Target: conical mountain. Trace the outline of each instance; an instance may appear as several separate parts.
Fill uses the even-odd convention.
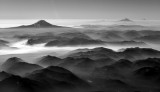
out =
[[[40,20],[35,23],[30,25],[25,25],[17,27],[14,28],[55,28],[53,27],[58,28],[63,26],[53,25],[50,23],[44,20]]]
[[[44,20],[41,20],[37,22],[31,25],[31,26],[38,27],[54,27],[52,26],[56,27],[56,25],[53,25]]]
[[[128,18],[123,18],[125,19],[119,20],[122,22],[134,22]]]

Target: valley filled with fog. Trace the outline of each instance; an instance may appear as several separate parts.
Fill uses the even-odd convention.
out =
[[[150,21],[144,20],[139,22],[125,18],[125,19],[113,21],[101,20],[80,21],[76,20],[72,20],[72,23],[67,24],[54,24],[47,21],[43,20],[38,21],[32,24],[28,24],[24,25],[14,26],[7,28],[0,28],[0,33],[0,92],[159,92],[160,90],[160,26],[158,25],[158,21]],[[62,19],[60,23],[63,23]]]
[[[68,27],[55,28],[45,27],[35,28],[33,27],[23,28],[23,26],[14,27],[10,28],[1,28],[0,31],[0,37],[2,41],[2,45],[0,49],[0,55],[8,57],[9,56],[13,56],[17,55],[24,56],[29,54],[36,54],[38,55],[40,54],[45,55],[49,54],[57,56],[62,56],[70,52],[71,51],[78,49],[90,49],[98,47],[105,47],[111,49],[115,51],[119,51],[122,49],[133,47],[154,48],[152,49],[160,50],[159,46],[159,37],[160,32],[158,32],[158,29],[160,29],[160,27],[158,24],[159,21],[149,20],[137,20],[133,21],[129,19],[125,18],[127,19],[117,20],[53,20],[55,21],[49,20],[49,21],[58,25],[58,24],[62,26],[67,26]],[[84,38],[86,39],[76,39],[79,40],[93,39],[92,40],[104,41],[100,43],[94,42],[89,43],[89,41],[81,44],[82,43],[76,43],[73,45],[69,43],[65,45],[59,46],[60,45],[48,46],[44,46],[46,45],[48,41],[57,39],[61,38],[63,40],[67,38],[69,37],[73,38],[75,37]],[[31,45],[26,43],[32,39],[36,41],[35,39],[38,39],[36,43]],[[16,25],[25,24],[24,20],[20,22]],[[9,42],[4,45],[3,40]],[[56,39],[55,35],[59,35],[62,37],[57,37]],[[8,19],[8,22],[14,23],[14,21],[9,21]],[[29,20],[27,21],[26,19],[26,24],[29,23]],[[155,41],[154,39],[158,40],[158,42],[153,42]],[[30,20],[30,21],[34,22],[36,20]],[[149,36],[148,38],[146,37],[145,39],[145,36]],[[32,57],[29,58],[34,58],[34,56]],[[39,41],[42,40],[42,42]],[[64,39],[63,37],[64,34]],[[64,42],[59,42],[62,43]]]

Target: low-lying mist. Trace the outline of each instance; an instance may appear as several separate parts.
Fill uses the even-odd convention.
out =
[[[19,54],[34,53],[38,53],[47,52],[45,51],[50,52],[55,52],[60,55],[65,54],[65,53],[73,50],[86,48],[90,49],[92,48],[99,47],[101,46],[70,46],[60,47],[56,46],[52,47],[45,47],[45,43],[41,44],[32,45],[28,45],[26,44],[28,40],[20,40],[22,41],[18,41],[10,44],[9,45],[10,48],[2,48],[0,51],[1,52],[0,55],[15,54]]]
[[[59,47],[57,46],[49,47],[45,47],[45,43],[41,44],[32,45],[28,45],[26,44],[28,40],[26,39],[27,40],[23,40],[11,43],[10,45],[9,43],[9,48],[1,48],[0,51],[0,55],[16,54],[20,54],[33,53],[47,52],[55,52],[60,55],[62,55],[70,51],[78,49],[90,49],[98,47],[105,47],[111,49],[115,51],[117,51],[123,48],[128,48],[132,46],[120,46],[106,45],[108,44],[104,45],[98,45],[82,46],[67,46],[61,47],[63,46]]]
[[[14,57],[19,57],[27,61],[28,62],[32,62],[30,63],[34,62],[35,58],[37,58],[47,55],[53,55],[58,57],[62,57],[64,58],[63,56],[71,51],[73,51],[79,49],[92,49],[98,47],[103,47],[111,49],[115,51],[121,51],[122,49],[134,47],[135,46],[120,46],[105,44],[107,45],[98,45],[82,46],[69,46],[57,47],[59,46],[47,47],[46,48],[45,43],[41,44],[32,45],[28,45],[26,44],[28,40],[29,39],[24,39],[26,40],[22,40],[10,43],[10,44],[7,45],[10,47],[2,48],[1,47],[0,52],[1,62],[5,61],[7,58]],[[159,50],[159,47],[155,45],[154,46],[152,43],[151,48]],[[145,48],[144,46],[143,48]]]

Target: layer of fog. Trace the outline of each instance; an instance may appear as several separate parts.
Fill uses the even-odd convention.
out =
[[[23,40],[15,42],[14,42],[8,45],[11,47],[7,48],[1,48],[0,51],[0,65],[3,61],[4,62],[9,58],[14,57],[18,57],[26,61],[27,62],[31,63],[36,62],[37,58],[40,58],[44,56],[49,55],[56,56],[61,58],[65,58],[64,56],[71,51],[79,49],[86,49],[86,48],[90,49],[98,47],[103,47],[111,49],[115,51],[123,51],[123,49],[133,47],[135,46],[117,46],[109,45],[105,44],[107,45],[103,45],[95,46],[97,45],[87,46],[74,46],[70,47],[72,46],[64,47],[55,47],[57,46],[51,47],[44,47],[45,43],[43,44],[34,45],[30,46],[31,45],[26,45],[26,42],[29,40]],[[150,48],[154,48],[155,49],[160,50],[159,46],[157,45],[152,44]]]
[[[4,55],[15,54],[20,54],[33,53],[37,53],[50,52],[54,52],[58,54],[58,55],[62,55],[68,52],[78,49],[90,49],[98,47],[104,47],[117,51],[120,49],[124,48],[128,48],[130,46],[119,46],[103,45],[99,45],[83,46],[71,46],[59,47],[55,46],[51,47],[46,47],[44,46],[45,44],[46,43],[42,44],[32,45],[28,45],[26,44],[28,40],[23,40],[19,41],[9,44],[10,48],[4,48],[0,49],[0,55]]]

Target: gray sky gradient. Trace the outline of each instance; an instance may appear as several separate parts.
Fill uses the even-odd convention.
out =
[[[129,18],[136,19],[144,19],[142,18],[151,19],[160,19],[160,0],[0,0],[0,19],[119,19],[127,17]]]

